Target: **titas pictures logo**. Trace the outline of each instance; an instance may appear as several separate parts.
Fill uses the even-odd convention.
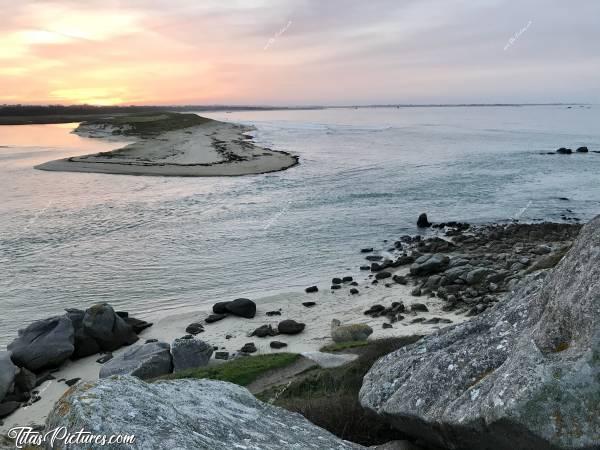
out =
[[[66,427],[60,427],[44,432],[36,431],[31,427],[14,427],[8,431],[8,437],[14,441],[16,448],[23,448],[34,445],[35,446],[49,445],[50,448],[61,447],[69,445],[90,445],[101,446],[117,444],[133,445],[135,441],[135,436],[126,434],[116,434],[112,435],[94,434],[83,429],[75,432],[69,432]]]

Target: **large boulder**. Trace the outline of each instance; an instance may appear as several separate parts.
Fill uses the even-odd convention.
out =
[[[373,333],[373,329],[366,324],[353,324],[341,325],[340,321],[334,318],[331,323],[331,336],[334,341],[338,343],[356,341],[365,341]]]
[[[57,316],[46,319],[35,321],[25,328],[18,331],[18,337],[7,346],[8,350],[12,352],[12,359],[19,367],[25,367],[35,373],[43,369],[58,367],[71,356],[74,350],[74,329],[70,320],[65,316]]]
[[[584,227],[573,247],[551,272],[539,272],[532,276],[511,296],[471,321],[441,330],[417,343],[394,352],[378,360],[364,378],[360,399],[362,405],[380,414],[401,431],[429,440],[434,445],[454,449],[503,450],[600,449],[600,316],[600,215]]]
[[[172,359],[170,351],[170,344],[162,342],[151,342],[129,348],[125,352],[105,363],[100,370],[99,377],[104,378],[114,375],[131,375],[143,379],[155,378],[172,372]]]
[[[74,330],[74,351],[70,358],[75,359],[81,358],[98,353],[101,350],[99,345],[94,338],[86,333],[83,326],[83,320],[85,315],[85,311],[78,309],[71,308],[66,310],[66,315],[72,322]]]
[[[410,267],[410,273],[414,275],[421,276],[429,275],[441,272],[447,268],[450,260],[448,256],[443,254],[424,255],[416,259],[414,263]]]
[[[244,298],[238,298],[238,299],[228,302],[222,306],[226,311],[232,314],[240,317],[249,318],[253,318],[256,313],[256,304],[252,301],[248,299]]]
[[[171,352],[173,364],[173,371],[176,372],[187,369],[206,366],[210,360],[213,352],[213,347],[202,340],[179,338],[174,340],[171,346]]]
[[[11,359],[10,352],[2,351],[0,354],[0,403],[12,387],[15,377],[18,371],[18,369],[14,364]]]
[[[109,435],[135,435],[133,445],[109,446],[105,448],[154,449],[198,449],[227,450],[239,448],[269,450],[292,449],[360,449],[364,447],[344,441],[311,423],[301,415],[259,401],[245,388],[226,382],[201,379],[185,379],[147,383],[132,377],[120,377],[100,380],[94,383],[79,383],[59,400],[46,420],[46,430],[61,427],[76,430],[93,430],[94,434]],[[87,449],[90,445],[72,445],[70,449]]]
[[[113,351],[124,345],[130,345],[136,342],[138,338],[131,325],[127,324],[122,318],[117,315],[111,306],[105,303],[92,306],[86,310],[83,320],[83,331],[88,335],[94,338],[103,351]]]

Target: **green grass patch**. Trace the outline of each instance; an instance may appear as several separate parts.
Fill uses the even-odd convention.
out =
[[[258,398],[302,415],[312,422],[341,438],[367,446],[380,444],[394,440],[407,438],[373,412],[363,409],[358,400],[358,395],[364,377],[377,359],[402,347],[417,341],[421,336],[410,336],[408,337],[373,340],[359,343],[354,342],[349,346],[337,343],[334,348],[356,348],[356,344],[360,344],[361,349],[358,359],[346,365],[330,369],[315,369],[284,387],[275,387],[258,395]]]
[[[338,352],[349,349],[364,347],[369,345],[374,341],[368,341],[353,341],[337,343],[330,344],[322,347],[319,351],[333,353]]]
[[[191,369],[164,376],[159,379],[171,379],[193,378],[218,380],[231,382],[243,386],[247,386],[255,380],[261,375],[271,370],[281,368],[290,365],[299,359],[300,355],[291,353],[276,353],[262,355],[243,357],[217,365],[209,367]]]
[[[125,115],[121,115],[103,119],[85,122],[86,125],[102,125],[111,126],[121,131],[119,134],[135,136],[148,136],[157,135],[165,132],[179,130],[203,124],[213,120],[194,114],[163,112],[157,112],[153,113],[144,113]]]

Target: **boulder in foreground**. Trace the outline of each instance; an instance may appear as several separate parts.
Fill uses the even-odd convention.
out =
[[[359,449],[363,447],[342,440],[314,425],[302,416],[259,401],[246,389],[230,383],[220,381],[187,379],[147,383],[132,377],[119,377],[100,380],[94,383],[83,383],[77,385],[58,401],[46,422],[46,430],[64,426],[71,430],[91,430],[100,435],[124,434],[135,435],[134,445],[106,447],[107,448],[153,449],[166,448],[226,450],[237,448],[269,450],[292,449]],[[73,450],[88,446],[71,446]]]
[[[411,346],[403,348],[378,360],[364,378],[360,399],[362,405],[380,414],[399,430],[429,440],[431,444],[452,449],[503,450],[556,449],[587,450],[600,448],[600,305],[600,215],[584,227],[573,247],[556,267],[544,277],[545,272],[534,276],[509,298],[471,321],[441,330]]]

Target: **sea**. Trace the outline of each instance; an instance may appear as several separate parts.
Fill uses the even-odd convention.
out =
[[[338,108],[295,110],[202,112],[210,118],[253,126],[256,144],[299,155],[300,164],[286,171],[242,177],[186,178],[47,172],[33,169],[34,165],[55,159],[115,149],[126,143],[79,137],[72,133],[78,124],[0,126],[0,346],[4,346],[16,336],[17,330],[34,320],[62,313],[66,307],[85,308],[104,301],[147,320],[209,307],[213,302],[245,297],[258,301],[269,295],[300,291],[309,285],[328,282],[333,276],[357,274],[363,259],[359,249],[370,246],[385,251],[400,235],[420,233],[415,224],[419,213],[426,212],[432,222],[463,221],[477,224],[514,221],[587,221],[600,212],[600,153],[600,105],[554,105],[550,106],[483,106]],[[568,155],[546,154],[560,147],[575,148],[586,145],[591,152]]]

